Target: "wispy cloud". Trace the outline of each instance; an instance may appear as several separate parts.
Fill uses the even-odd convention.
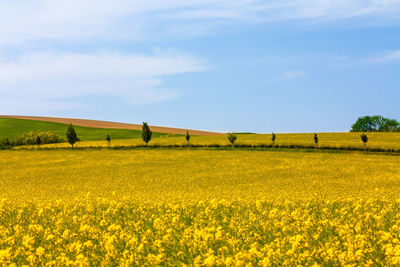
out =
[[[233,26],[260,23],[289,22],[296,26],[301,22],[322,25],[329,23],[348,20],[377,25],[384,23],[400,24],[400,0],[394,0],[239,0],[235,1],[227,0],[149,0],[145,1],[133,0],[115,0],[111,2],[107,0],[60,0],[56,1],[40,0],[16,0],[14,1],[0,1],[0,90],[2,96],[0,104],[0,113],[5,113],[18,103],[19,107],[52,108],[68,108],[82,103],[67,101],[66,99],[95,96],[112,96],[134,104],[154,103],[178,98],[180,94],[179,89],[166,89],[164,80],[168,76],[206,70],[208,67],[203,60],[193,56],[179,54],[137,54],[118,52],[71,53],[68,48],[77,43],[88,49],[92,43],[99,47],[106,42],[117,43],[122,40],[130,44],[138,40],[154,41],[154,39],[173,36],[189,38],[216,32],[220,29]],[[282,81],[299,78],[305,75],[304,71],[294,70],[282,74],[277,80]],[[372,61],[379,63],[395,61],[398,56],[398,51],[394,51]],[[6,55],[1,52],[11,48],[16,52],[12,55]],[[28,46],[30,53],[25,52]]]
[[[292,71],[288,71],[279,76],[275,81],[284,81],[296,79],[303,77],[306,74],[305,71],[301,70],[290,70]]]
[[[194,0],[190,1],[174,0],[163,1],[151,0],[146,1],[130,0],[116,0],[112,2],[104,0],[89,0],[85,1],[71,0],[52,1],[42,0],[25,1],[0,1],[0,44],[18,44],[38,40],[65,40],[79,42],[95,40],[138,39],[149,38],[163,34],[179,33],[194,36],[208,33],[220,26],[230,25],[234,23],[266,23],[276,21],[290,21],[297,20],[320,23],[353,19],[358,19],[370,24],[389,23],[399,23],[400,17],[400,1],[394,0],[274,0],[267,1],[257,0],[240,0],[236,1],[220,0]]]
[[[172,55],[168,54],[162,55],[144,55],[122,54],[106,52],[99,52],[91,54],[75,54],[71,53],[59,54],[40,53],[26,54],[15,60],[9,61],[3,59],[0,63],[0,93],[9,104],[2,102],[0,113],[6,113],[12,104],[31,102],[30,106],[35,105],[39,108],[45,106],[54,107],[54,103],[65,103],[65,99],[71,99],[83,97],[100,96],[117,98],[121,102],[141,105],[176,99],[180,95],[179,91],[163,89],[163,77],[191,72],[199,72],[207,69],[206,63],[202,60],[191,56],[178,54]],[[71,107],[79,103],[70,100]]]
[[[394,62],[400,63],[400,50],[394,50],[390,51],[386,51],[377,56],[368,58],[366,59],[366,63],[371,64],[381,64],[396,63]]]

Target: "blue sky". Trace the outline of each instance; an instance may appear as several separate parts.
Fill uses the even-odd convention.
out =
[[[280,132],[312,132],[347,131],[358,116],[379,114],[400,120],[400,0],[299,0],[261,1],[253,0],[233,1],[221,0],[165,1],[105,0],[69,1],[26,0],[0,1],[0,114],[33,115],[86,118],[136,123],[146,121],[154,125],[221,131]]]

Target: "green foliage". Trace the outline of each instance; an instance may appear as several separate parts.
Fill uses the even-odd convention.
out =
[[[8,138],[3,138],[5,139],[0,140],[0,147],[7,147],[11,146],[11,143]]]
[[[147,147],[149,141],[150,141],[152,136],[152,132],[149,127],[147,123],[148,122],[143,122],[142,129],[142,138],[143,140],[146,144]]]
[[[189,130],[188,132],[187,130],[185,138],[187,142],[187,144],[189,144],[190,138]]]
[[[368,142],[368,136],[364,133],[360,136],[361,138],[361,139],[364,144]]]
[[[400,131],[400,124],[397,120],[393,119],[383,118],[383,122],[379,129],[380,132],[391,132]]]
[[[111,138],[109,134],[107,134],[106,139],[107,143],[108,141],[108,146],[110,147]]]
[[[74,128],[72,124],[69,124],[67,129],[66,136],[69,143],[72,147],[72,150],[74,145],[78,140],[79,142],[79,138],[78,138]]]
[[[366,134],[364,133],[360,136],[361,138],[361,139],[364,144],[364,152],[366,149],[366,143],[368,142],[368,138]]]
[[[233,145],[231,146],[234,147],[234,144],[237,139],[237,137],[235,133],[228,133],[228,138],[229,142]]]
[[[46,144],[59,143],[63,141],[59,136],[52,132],[33,131],[29,131],[29,132],[23,134],[19,136],[14,140],[10,142],[9,142],[12,146],[27,145],[35,145]]]
[[[276,137],[275,133],[272,133],[271,139],[273,144],[275,143]]]
[[[400,123],[397,121],[393,119],[386,118],[382,116],[378,115],[374,115],[376,116],[365,116],[358,118],[358,119],[352,126],[351,132],[389,132],[400,131]]]
[[[318,141],[318,137],[316,133],[314,133],[314,141],[317,146],[319,139]]]
[[[41,144],[41,139],[39,135],[37,135],[36,139],[36,143],[39,147]]]

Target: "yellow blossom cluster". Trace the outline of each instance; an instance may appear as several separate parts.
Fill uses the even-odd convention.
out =
[[[170,266],[212,266],[329,265],[369,265],[400,264],[400,203],[393,201],[385,201],[374,199],[355,199],[328,201],[271,202],[267,201],[230,201],[222,200],[200,201],[189,203],[137,203],[130,201],[113,201],[100,198],[95,199],[87,198],[81,202],[69,203],[60,201],[44,204],[27,204],[15,206],[4,200],[0,203],[0,265],[73,265]]]

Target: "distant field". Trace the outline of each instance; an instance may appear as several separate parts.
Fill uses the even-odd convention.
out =
[[[112,128],[96,128],[79,126],[75,126],[78,136],[82,141],[77,143],[75,147],[106,147],[105,137],[108,133],[112,139],[111,145],[115,147],[128,146],[138,146],[143,145],[141,138],[141,131],[139,130]],[[0,139],[5,138],[14,138],[26,132],[33,130],[50,131],[54,132],[61,137],[65,139],[66,124],[46,121],[11,118],[5,118],[0,116]],[[360,133],[318,133],[319,141],[319,146],[323,147],[342,148],[357,148],[361,149],[363,145],[360,138]],[[367,133],[369,140],[367,144],[368,148],[391,149],[400,150],[400,133],[375,133]],[[191,135],[190,144],[199,146],[218,145],[222,146],[229,145],[226,135],[214,133],[188,130]],[[281,134],[277,133],[275,145],[289,145],[312,146],[314,145],[313,133],[295,133]],[[153,132],[153,137],[149,144],[152,145],[185,145],[186,141],[183,135]],[[271,134],[258,134],[244,133],[238,135],[236,145],[271,145]],[[85,120],[75,120],[85,125],[107,125],[115,127],[122,127],[129,124],[123,124]],[[69,147],[69,143],[62,143],[42,146],[45,147]],[[68,119],[52,118],[53,120],[63,121]],[[180,129],[186,133],[186,130]]]
[[[335,148],[340,147],[347,148],[349,147],[363,149],[363,144],[360,138],[360,133],[319,133],[319,146],[331,147]],[[369,140],[366,146],[372,148],[393,149],[400,150],[400,133],[367,133]],[[293,145],[314,146],[313,133],[297,133],[295,134],[276,134],[275,145]],[[253,145],[271,144],[271,134],[238,134],[236,145],[244,144]],[[205,146],[217,144],[220,145],[230,145],[225,134],[218,136],[192,136],[189,142],[193,145]],[[184,136],[164,138],[166,136],[162,136],[163,138],[153,138],[148,145],[185,145],[186,143]],[[142,139],[127,139],[125,140],[112,140],[111,145],[116,147],[123,146],[134,146],[143,145]],[[76,147],[104,147],[108,145],[105,141],[92,141],[88,142],[78,142]],[[43,146],[44,147],[69,147],[69,143],[62,143]]]
[[[49,131],[53,132],[65,139],[67,125],[62,123],[50,122],[34,120],[19,119],[13,118],[0,118],[0,139],[6,138],[13,139],[19,136],[24,133],[32,130]],[[95,128],[78,126],[74,126],[75,129],[79,137],[82,141],[97,140],[104,140],[107,134],[110,134],[113,138],[118,139],[134,139],[141,138],[141,131],[137,130],[121,129],[113,129]],[[153,134],[155,138],[160,137],[166,136],[169,134],[163,133],[159,133],[155,132]]]
[[[382,197],[381,190],[385,192],[385,197],[396,198],[400,190],[400,156],[371,155],[360,152],[348,153],[304,153],[287,150],[287,152],[239,150],[235,151],[223,150],[102,150],[0,151],[0,198],[5,197],[22,203],[35,198],[42,200],[71,200],[84,197],[89,191],[93,197],[103,197],[115,199],[126,197],[142,202],[184,201],[220,199],[235,200],[240,198],[250,200],[264,199],[269,200],[285,199],[298,200],[307,200],[317,197],[325,200],[352,197]]]

